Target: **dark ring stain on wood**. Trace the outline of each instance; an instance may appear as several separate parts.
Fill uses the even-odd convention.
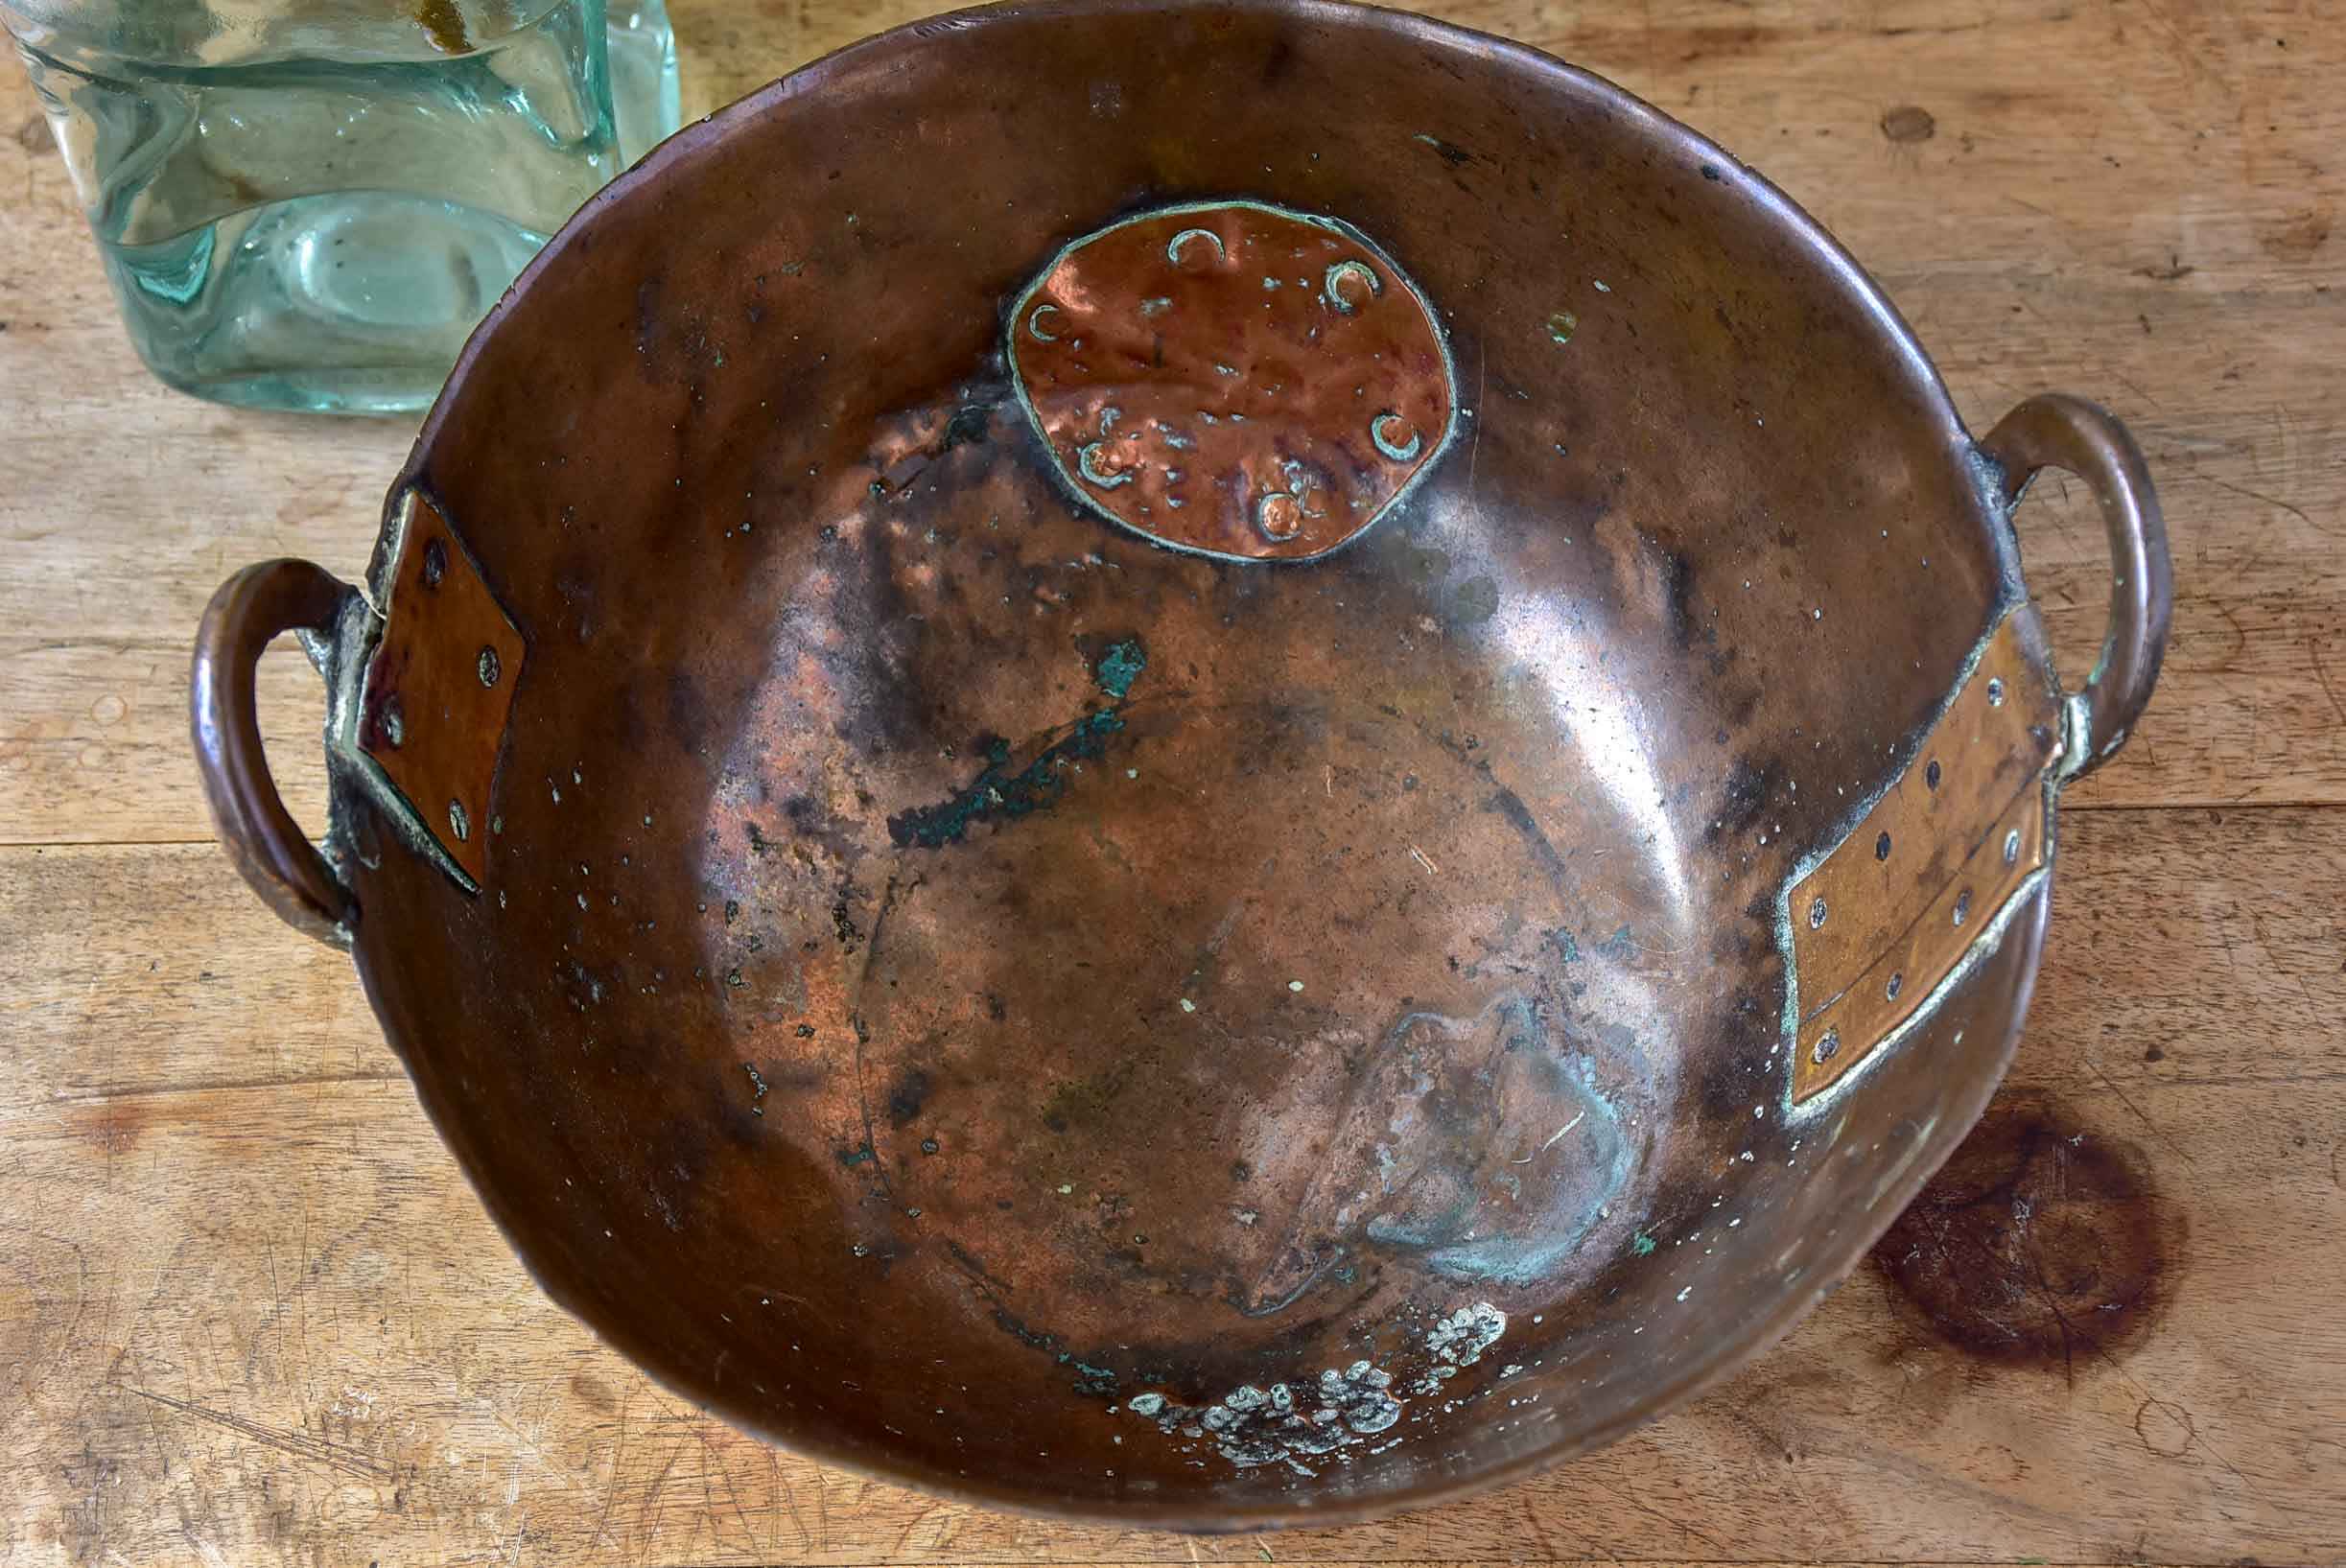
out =
[[[2006,1093],[1994,1102],[1983,1120],[1875,1248],[1873,1261],[1940,1338],[1967,1353],[1989,1361],[2062,1369],[2071,1375],[2133,1342],[2157,1322],[2169,1299],[2168,1275],[2181,1265],[2186,1233],[2182,1217],[2161,1199],[2143,1150],[2097,1131],[2064,1103],[2041,1096]]]

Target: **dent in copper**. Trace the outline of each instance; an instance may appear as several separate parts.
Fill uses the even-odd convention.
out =
[[[1457,403],[1449,354],[1424,295],[1369,238],[1339,219],[1246,201],[1175,206],[1126,219],[1067,246],[1013,303],[1007,350],[1021,402],[1071,493],[1116,523],[1170,547],[1235,559],[1306,560],[1338,548],[1372,525],[1447,444]]]
[[[411,491],[404,505],[396,554],[386,576],[385,627],[364,670],[357,718],[357,744],[403,797],[422,829],[477,887],[486,870],[492,780],[526,656],[523,639],[497,602],[446,514],[420,491]]]

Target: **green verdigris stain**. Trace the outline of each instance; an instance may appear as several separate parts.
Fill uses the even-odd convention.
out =
[[[936,849],[962,839],[971,825],[991,820],[1014,820],[1053,806],[1064,796],[1067,783],[1065,771],[1070,762],[1098,760],[1104,756],[1108,737],[1125,727],[1114,710],[1101,710],[1079,721],[1070,733],[1048,746],[1024,767],[1011,772],[1009,743],[996,739],[988,749],[988,765],[969,786],[938,806],[913,808],[889,819],[890,835],[895,845]]]
[[[1632,1255],[1644,1257],[1656,1250],[1656,1243],[1651,1235],[1641,1231],[1633,1237],[1631,1248]]]
[[[1624,961],[1630,959],[1639,951],[1630,925],[1624,924],[1603,941],[1595,945],[1592,949],[1598,956]]]
[[[1110,737],[1126,728],[1119,710],[1148,663],[1138,640],[1126,640],[1112,645],[1094,667],[1094,682],[1115,702],[1088,714],[1022,767],[1013,770],[1009,742],[997,738],[986,746],[987,764],[971,784],[950,799],[934,806],[910,808],[888,819],[890,837],[897,846],[937,849],[961,840],[973,824],[990,821],[1012,821],[1056,805],[1067,791],[1069,767],[1104,758]]]
[[[1051,1354],[1057,1365],[1069,1367],[1082,1375],[1072,1386],[1079,1394],[1106,1397],[1114,1396],[1117,1387],[1117,1374],[1113,1369],[1084,1361],[1067,1346],[1067,1342],[1062,1336],[1031,1327],[997,1305],[993,1312],[994,1321],[1002,1330],[1028,1346]]]
[[[1094,673],[1098,689],[1119,701],[1125,698],[1147,665],[1146,654],[1138,641],[1129,639],[1113,644],[1098,661]]]

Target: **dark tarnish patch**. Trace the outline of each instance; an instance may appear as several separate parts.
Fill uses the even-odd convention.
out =
[[[852,901],[856,893],[851,878],[842,882],[831,911],[831,916],[836,939],[845,952],[854,953],[864,939],[865,932],[854,923]]]
[[[723,1156],[718,1139],[739,1146],[743,1140],[735,1118],[739,1113],[738,1105],[732,1114],[713,1121],[690,1112],[676,1116],[649,1145],[655,1153],[640,1182],[653,1217],[671,1232],[683,1233],[696,1216],[709,1176]]]
[[[865,756],[890,755],[927,744],[929,715],[920,681],[909,677],[918,657],[922,621],[906,597],[903,580],[907,570],[897,558],[900,550],[912,549],[886,527],[867,528],[865,549],[838,553],[831,609],[835,624],[869,628],[867,634],[851,640],[842,647],[809,648],[843,690],[858,693],[847,706],[837,731],[839,738]]]
[[[1750,1106],[1771,1093],[1777,1068],[1767,1055],[1780,1034],[1780,996],[1764,1000],[1750,989],[1739,989],[1727,1015],[1717,1019],[1699,1055],[1689,1053],[1687,1060],[1714,1064],[1710,1069],[1693,1078],[1692,1093],[1701,1115],[1719,1126],[1734,1125],[1763,1158],[1780,1158],[1782,1123],[1760,1123],[1750,1116]],[[1743,968],[1743,958],[1727,961]]]
[[[1748,759],[1737,759],[1730,768],[1723,786],[1713,827],[1705,832],[1708,839],[1739,835],[1751,829],[1763,814],[1775,789],[1780,767],[1771,761],[1764,769],[1755,765]]]
[[[938,455],[949,453],[960,446],[980,444],[990,440],[994,407],[984,403],[968,403],[958,408],[948,421],[938,448]]]
[[[1691,648],[1696,634],[1693,605],[1694,567],[1691,558],[1682,551],[1666,549],[1660,541],[1648,536],[1642,540],[1652,553],[1662,598],[1667,632],[1674,646],[1681,650]]]
[[[891,1089],[887,1106],[888,1116],[892,1125],[899,1128],[906,1126],[919,1116],[934,1087],[927,1071],[918,1068],[906,1070]]]
[[[1511,789],[1501,785],[1487,804],[1487,808],[1498,813],[1522,835],[1526,844],[1552,880],[1561,886],[1566,877],[1566,869],[1562,858],[1520,796]]]
[[[660,304],[665,280],[658,275],[645,279],[638,287],[636,294],[634,323],[638,355],[641,364],[649,364],[658,346]]]
[[[1110,707],[1091,712],[1015,772],[1009,743],[997,737],[980,744],[989,761],[975,780],[950,799],[935,806],[910,808],[888,818],[889,835],[896,846],[937,849],[961,840],[973,824],[1014,821],[1056,805],[1066,794],[1072,765],[1104,759],[1110,738],[1126,728],[1121,714],[1131,690],[1148,664],[1144,648],[1136,638],[1114,643],[1094,666],[1094,681],[1114,700]]]
[[[1258,85],[1265,90],[1277,89],[1290,73],[1294,60],[1294,47],[1287,38],[1280,36],[1273,39],[1265,55],[1258,79]]]
[[[697,755],[703,753],[716,736],[717,728],[708,696],[689,666],[676,665],[668,671],[666,690],[666,711],[669,729],[684,751]]]
[[[2160,1199],[2142,1151],[2089,1130],[2059,1102],[2036,1096],[2004,1096],[1873,1251],[1873,1259],[1943,1340],[1982,1360],[2061,1369],[2070,1376],[2137,1338],[2158,1319],[2166,1303],[2165,1270],[2180,1262],[2185,1225]]]

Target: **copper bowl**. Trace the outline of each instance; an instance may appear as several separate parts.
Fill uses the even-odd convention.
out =
[[[827,58],[676,136],[572,221],[474,338],[394,485],[364,595],[302,562],[253,567],[213,601],[195,659],[196,740],[225,843],[256,888],[299,926],[344,944],[427,1112],[545,1290],[669,1387],[793,1449],[944,1493],[1055,1514],[1201,1529],[1361,1517],[1492,1485],[1611,1439],[1720,1379],[1842,1277],[1974,1122],[2012,1050],[2038,964],[2060,785],[2117,748],[2149,694],[2169,617],[2167,546],[2137,449],[2090,404],[2032,398],[1976,442],[1891,305],[1787,198],[1707,141],[1599,80],[1521,47],[1408,15],[1288,0],[1212,6],[1069,0],[930,20]],[[2076,473],[2101,500],[2117,562],[2110,644],[2082,690],[2064,695],[2020,577],[2009,506],[2041,467]],[[270,784],[253,717],[252,659],[282,631],[304,632],[329,679],[333,825],[321,852],[302,838]]]

